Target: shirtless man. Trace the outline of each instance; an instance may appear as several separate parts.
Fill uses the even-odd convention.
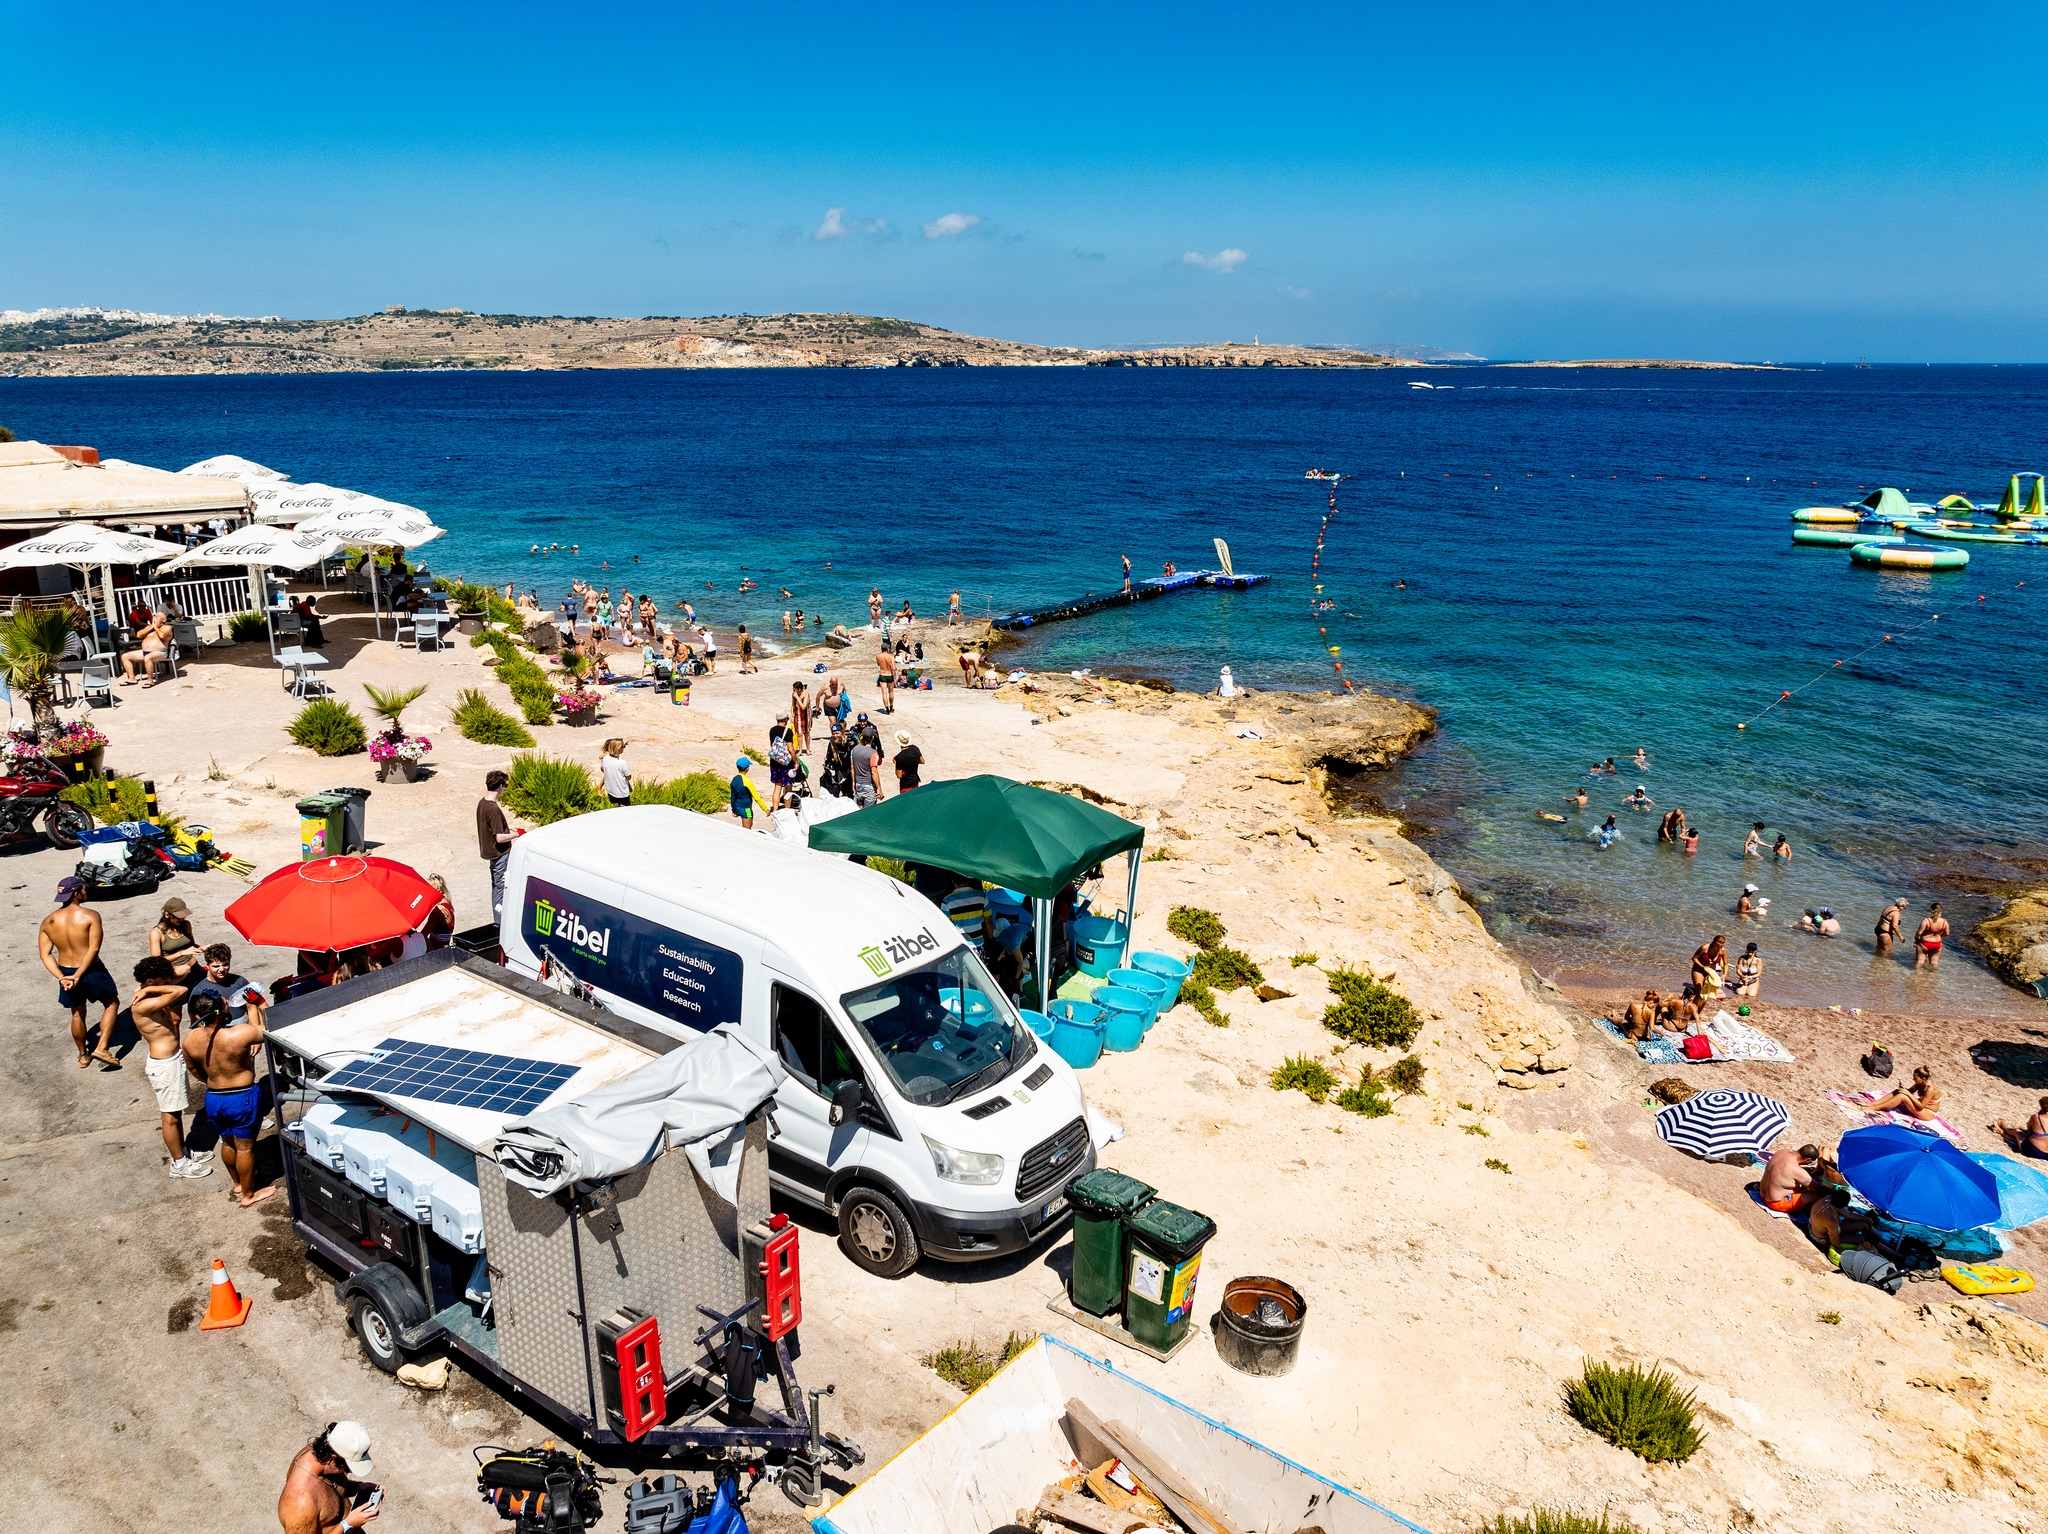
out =
[[[876,660],[877,670],[877,685],[882,694],[881,713],[894,713],[894,693],[896,682],[896,661],[893,651],[885,644],[878,652]]]
[[[1940,902],[1930,904],[1928,916],[1922,920],[1916,932],[1916,948],[1915,967],[1938,968],[1940,954],[1951,925],[1942,914]]]
[[[1659,832],[1659,840],[1667,843],[1676,842],[1686,829],[1686,819],[1681,809],[1673,808],[1661,820]]]
[[[1772,1153],[1762,1174],[1759,1195],[1766,1209],[1790,1214],[1806,1211],[1821,1190],[1814,1174],[1820,1163],[1820,1152],[1816,1146],[1808,1143],[1795,1150],[1782,1146]]]
[[[345,1421],[331,1424],[293,1458],[278,1505],[278,1515],[284,1534],[338,1534],[362,1528],[381,1512],[381,1489],[363,1480],[372,1470],[370,1433],[360,1423]]]
[[[148,1052],[144,1070],[154,1093],[164,1145],[170,1158],[170,1175],[177,1178],[200,1178],[211,1174],[212,1152],[190,1155],[184,1142],[182,1114],[189,1109],[188,1073],[179,1038],[181,1011],[189,989],[179,981],[171,961],[157,955],[140,960],[133,971],[138,985],[130,1000],[130,1014]]]
[[[1585,789],[1581,786],[1574,795],[1568,796],[1565,802],[1572,804],[1579,810],[1583,810],[1589,800]]]
[[[87,885],[75,875],[60,879],[54,898],[59,908],[44,919],[38,931],[38,954],[45,969],[58,983],[58,1001],[70,1014],[70,1029],[81,1070],[95,1061],[118,1068],[121,1063],[109,1048],[119,1000],[117,984],[102,962],[103,925],[99,914],[83,905]],[[87,1009],[96,1002],[102,1007],[98,1047],[87,1051]]]
[[[2039,1110],[2029,1118],[2024,1126],[2016,1128],[1998,1120],[1991,1126],[2006,1142],[2011,1149],[2022,1156],[2048,1160],[2048,1095],[2039,1100]]]
[[[222,1158],[236,1184],[229,1192],[246,1209],[276,1194],[275,1185],[256,1189],[254,1144],[264,1112],[257,1083],[252,1055],[265,1039],[262,1007],[250,1006],[245,1022],[231,1023],[225,1003],[217,993],[196,991],[190,1004],[191,1027],[183,1043],[185,1057],[206,1083],[205,1112],[219,1133]]]
[[[1941,1101],[1941,1092],[1932,1084],[1931,1071],[1926,1065],[1914,1068],[1911,1087],[1892,1091],[1863,1105],[1863,1111],[1874,1114],[1890,1111],[1900,1112],[1916,1120],[1927,1121],[1937,1118]]]
[[[1902,935],[1903,913],[1907,906],[1907,900],[1899,898],[1886,907],[1882,913],[1875,928],[1875,950],[1878,957],[1886,958],[1890,956],[1896,941]]]

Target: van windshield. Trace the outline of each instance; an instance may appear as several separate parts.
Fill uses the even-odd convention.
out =
[[[939,1106],[1002,1078],[1034,1051],[1027,1028],[969,947],[963,947],[928,964],[844,997],[845,1010],[886,1068],[898,1090],[914,1105]]]

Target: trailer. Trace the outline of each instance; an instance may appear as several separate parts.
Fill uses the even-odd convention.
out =
[[[766,1115],[772,1088],[729,1103],[732,1123],[716,1151],[654,1133],[641,1162],[538,1194],[509,1145],[581,1111],[601,1121],[641,1083],[687,1076],[693,1061],[673,1055],[718,1044],[716,1037],[685,1043],[572,999],[454,947],[285,1003],[271,1014],[268,1055],[293,1226],[308,1247],[343,1275],[334,1288],[368,1357],[389,1373],[423,1349],[445,1347],[524,1405],[589,1446],[630,1446],[681,1461],[749,1462],[772,1475],[796,1502],[816,1505],[824,1468],[859,1464],[859,1447],[820,1428],[817,1390],[804,1394],[795,1372],[802,1315],[796,1228],[770,1212]]]

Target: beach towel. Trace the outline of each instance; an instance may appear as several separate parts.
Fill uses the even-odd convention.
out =
[[[1795,1057],[1781,1044],[1747,1021],[1722,1009],[1703,1028],[1714,1045],[1713,1059],[1721,1061],[1757,1061],[1771,1063],[1792,1063]]]
[[[1959,1147],[1965,1144],[1961,1131],[1947,1121],[1938,1117],[1927,1121],[1916,1120],[1905,1114],[1894,1110],[1878,1113],[1869,1112],[1868,1104],[1881,1095],[1867,1092],[1852,1094],[1827,1089],[1821,1095],[1851,1117],[1868,1124],[1890,1122],[1922,1133],[1937,1133]]]
[[[1967,1153],[1970,1159],[1989,1170],[1997,1182],[2001,1208],[2000,1218],[1992,1222],[1992,1229],[2015,1230],[2048,1218],[2048,1174],[2005,1154],[1988,1153]]]
[[[1794,1214],[1769,1208],[1761,1197],[1760,1182],[1753,1182],[1745,1186],[1745,1191],[1754,1203],[1767,1214],[1773,1218],[1789,1221],[1804,1230],[1808,1224],[1808,1216],[1804,1211]]]

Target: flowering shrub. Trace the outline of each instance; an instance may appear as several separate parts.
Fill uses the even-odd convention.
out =
[[[81,753],[104,746],[108,743],[107,737],[88,722],[79,721],[62,725],[51,743],[51,750],[57,753]]]
[[[11,767],[17,763],[42,760],[44,754],[35,737],[33,727],[24,723],[17,725],[0,738],[0,761]]]
[[[370,742],[369,755],[373,761],[382,762],[391,760],[418,761],[431,750],[431,742],[425,737],[410,737],[400,734],[395,736],[387,733],[376,737]]]
[[[579,688],[570,692],[558,694],[558,703],[566,712],[574,713],[597,708],[602,701],[602,694],[595,690]]]

